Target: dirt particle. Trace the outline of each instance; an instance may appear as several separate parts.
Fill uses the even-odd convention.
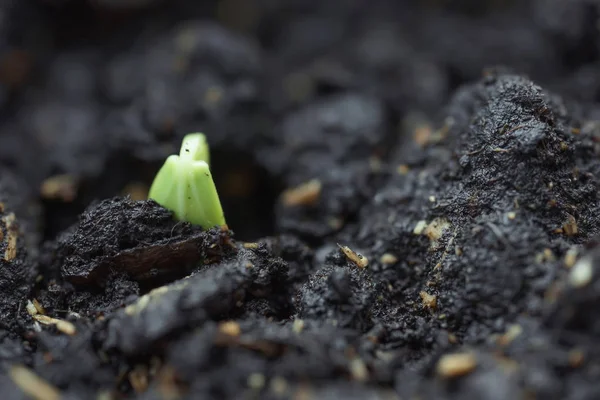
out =
[[[435,309],[437,305],[437,297],[428,293],[424,291],[422,291],[418,294],[421,298],[423,306],[431,310],[435,310]]]
[[[514,220],[516,217],[516,212],[512,211],[507,213],[507,218],[510,220]]]
[[[319,200],[322,187],[321,181],[314,179],[298,186],[287,190],[283,192],[283,204],[288,207],[297,206],[308,206],[315,205]]]
[[[304,328],[305,324],[303,320],[301,319],[295,319],[293,323],[293,331],[298,334],[302,332]]]
[[[327,222],[328,226],[332,229],[337,231],[343,227],[344,221],[342,218],[338,217],[332,217],[327,220]]]
[[[395,264],[398,260],[398,259],[394,254],[388,253],[386,253],[382,255],[380,259],[380,262],[385,265],[390,265]]]
[[[432,128],[428,125],[421,125],[415,129],[413,136],[415,143],[421,147],[427,146],[430,142],[433,133]]]
[[[382,170],[383,164],[381,158],[380,158],[376,156],[373,156],[369,158],[369,166],[371,171],[374,172],[379,172]]]
[[[338,246],[341,250],[348,260],[352,262],[360,268],[365,268],[368,264],[368,259],[364,256],[351,250],[348,246],[342,246],[338,244]]]
[[[222,88],[216,87],[210,87],[205,93],[204,97],[204,101],[208,104],[215,105],[213,104],[218,104],[223,98],[224,93]]]
[[[447,354],[441,357],[438,362],[436,368],[438,375],[443,378],[450,379],[460,377],[470,373],[477,367],[477,360],[474,354],[468,353],[458,353],[454,354]]]
[[[18,365],[16,365],[9,368],[9,375],[13,382],[26,394],[33,399],[38,400],[60,400],[61,395],[58,389],[40,377],[28,368]]]
[[[431,203],[435,203],[436,201],[436,197],[432,195],[430,196],[428,197],[430,198],[428,198]]]
[[[593,276],[593,271],[592,258],[586,257],[577,262],[573,267],[570,273],[569,278],[569,282],[572,286],[577,288],[581,288],[589,284]]]
[[[114,400],[114,398],[111,392],[109,391],[102,391],[98,393],[96,397],[96,400]]]
[[[5,207],[4,203],[0,202],[0,213],[3,213],[5,211]]]
[[[353,379],[360,382],[364,382],[368,380],[368,370],[363,360],[359,358],[354,358],[350,363],[350,371]]]
[[[42,184],[40,188],[40,193],[43,198],[49,200],[59,200],[68,203],[74,201],[77,195],[77,184],[76,180],[73,176],[66,174],[57,175],[47,178]]]
[[[249,387],[255,390],[259,390],[263,388],[265,385],[265,377],[263,374],[259,373],[254,373],[250,374],[247,380],[248,387]]]
[[[285,395],[288,390],[288,382],[282,377],[276,376],[271,379],[270,385],[271,391],[275,394],[279,396],[281,396]]]
[[[402,164],[397,167],[396,172],[400,175],[407,175],[410,170],[410,169],[406,164]]]
[[[288,97],[293,101],[297,102],[301,102],[310,97],[313,93],[315,89],[313,80],[308,74],[299,72],[294,72],[285,77],[283,84],[285,90]]]
[[[585,355],[583,351],[579,349],[574,349],[569,352],[568,360],[569,358],[569,365],[574,368],[578,368],[582,366],[585,360]]]
[[[246,242],[248,243],[244,243],[243,246],[246,249],[257,249],[258,247],[258,243],[254,243]]]
[[[234,337],[239,337],[241,333],[241,329],[238,323],[234,321],[227,321],[220,324],[219,325],[219,331],[223,334]]]

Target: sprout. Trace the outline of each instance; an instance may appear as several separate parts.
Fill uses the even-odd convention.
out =
[[[149,197],[164,207],[172,211],[177,219],[201,226],[206,229],[216,226],[222,226],[226,224],[219,198],[209,168],[209,152],[205,136],[200,133],[192,133],[184,137],[179,155],[173,155],[169,156],[155,178],[149,192]]]

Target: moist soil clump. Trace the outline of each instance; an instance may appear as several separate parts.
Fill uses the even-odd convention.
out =
[[[241,2],[139,1],[51,2],[33,0],[0,4],[0,31],[0,337],[0,389],[8,399],[229,399],[252,398],[277,399],[512,399],[516,398],[593,399],[600,395],[597,304],[600,299],[600,143],[598,5],[589,1],[474,2],[334,1]],[[206,230],[173,219],[172,213],[147,197],[148,185],[167,155],[175,152],[184,134],[204,130],[211,148],[212,170],[229,225]]]

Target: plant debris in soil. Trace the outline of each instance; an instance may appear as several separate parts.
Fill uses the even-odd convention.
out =
[[[600,295],[600,144],[598,4],[589,0],[506,2],[303,1],[269,2],[229,0],[218,2],[105,1],[73,2],[32,0],[0,4],[0,83],[0,389],[6,399],[339,399],[594,399],[600,397],[600,326],[595,317]],[[212,149],[212,168],[230,228],[205,230],[174,220],[172,213],[146,197],[148,186],[166,156],[176,148],[185,133],[204,130]]]

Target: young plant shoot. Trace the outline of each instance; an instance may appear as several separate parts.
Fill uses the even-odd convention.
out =
[[[177,219],[201,226],[206,230],[215,226],[222,226],[226,224],[221,204],[209,168],[209,152],[205,136],[200,133],[193,133],[185,136],[183,140],[179,155],[173,155],[169,156],[155,178],[149,192],[149,197],[164,207],[172,211]]]

